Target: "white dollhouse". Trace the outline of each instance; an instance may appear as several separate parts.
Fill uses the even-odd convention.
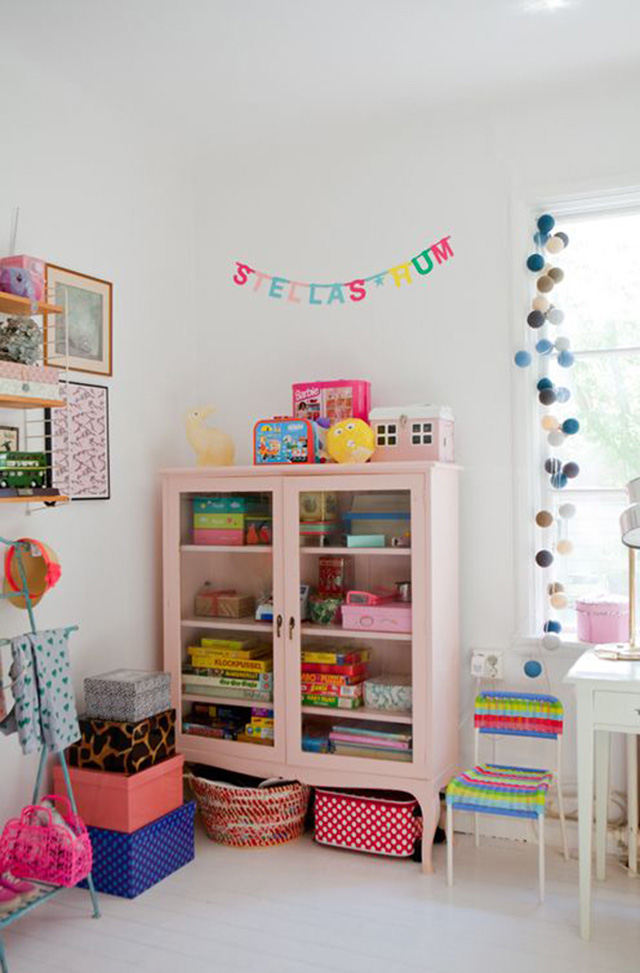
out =
[[[447,462],[454,462],[454,419],[452,410],[445,406],[436,406],[428,404],[416,404],[407,406],[376,407],[370,410],[369,422],[374,431],[376,442],[375,461],[394,462],[405,460],[425,460]]]

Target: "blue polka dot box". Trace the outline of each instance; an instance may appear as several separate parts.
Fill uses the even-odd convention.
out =
[[[194,859],[194,826],[195,802],[189,802],[153,822],[129,834],[101,828],[88,827],[93,849],[93,865],[92,874],[97,891],[131,899],[139,895]]]

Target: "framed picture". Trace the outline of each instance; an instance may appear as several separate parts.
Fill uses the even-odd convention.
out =
[[[46,293],[52,302],[66,308],[66,330],[63,318],[45,316],[44,359],[46,365],[64,367],[68,359],[69,369],[105,376],[112,376],[112,286],[110,282],[78,273],[50,264],[45,264]],[[68,334],[68,358],[67,353],[67,330]]]
[[[105,500],[110,498],[109,419],[108,387],[86,383],[68,382],[67,387],[67,408],[47,409],[47,426],[52,462],[52,486],[63,494],[75,500]]]
[[[19,442],[20,436],[18,427],[0,425],[0,451],[19,451]]]

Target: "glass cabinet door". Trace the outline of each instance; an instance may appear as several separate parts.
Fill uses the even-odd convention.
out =
[[[179,749],[191,760],[215,763],[215,754],[282,760],[285,752],[284,681],[280,635],[283,606],[282,575],[282,494],[280,483],[273,478],[207,478],[205,490],[195,477],[165,488],[176,492],[165,508],[165,544],[169,546],[169,558],[165,548],[165,564],[170,563],[172,550],[178,566],[175,581],[165,578],[165,639],[168,649],[167,657],[175,659],[173,677],[180,683],[177,697]],[[171,604],[173,588],[179,592],[179,603]]]
[[[426,530],[424,478],[418,474],[362,474],[287,478],[284,487],[286,522],[285,562],[287,566],[285,655],[286,659],[289,762],[410,777],[424,761],[426,661]]]

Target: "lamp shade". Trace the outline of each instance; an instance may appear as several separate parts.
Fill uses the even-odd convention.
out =
[[[621,541],[628,547],[636,549],[640,549],[640,476],[628,482],[626,488],[631,505],[622,512],[620,519]]]

